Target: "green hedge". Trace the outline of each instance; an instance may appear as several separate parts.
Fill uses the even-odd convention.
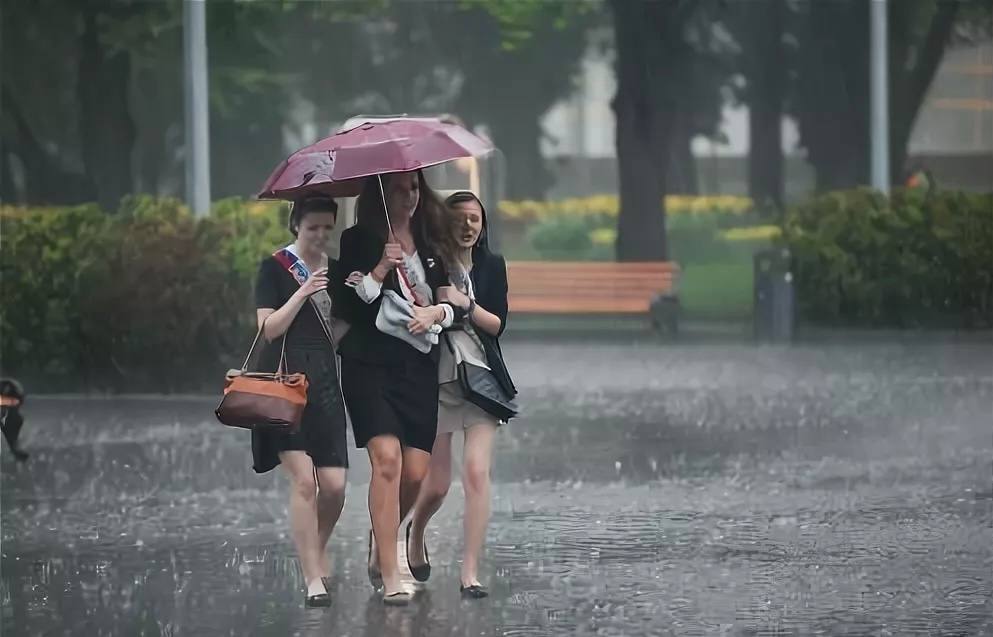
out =
[[[237,362],[253,332],[251,290],[258,261],[289,239],[284,227],[286,209],[280,204],[226,200],[216,203],[208,217],[197,219],[177,200],[137,196],[126,199],[113,215],[92,205],[65,208],[0,208],[0,369],[28,381],[37,392],[70,389],[149,391],[216,390],[223,370]],[[802,317],[810,321],[832,325],[990,327],[993,323],[993,196],[950,192],[896,191],[890,199],[866,189],[826,194],[787,211],[780,241],[795,254],[797,290]],[[531,240],[545,252],[601,249],[588,238],[599,229],[555,219],[532,231]],[[713,233],[709,223],[673,224],[674,252],[704,252],[680,232],[695,233],[702,224],[709,242]]]
[[[784,218],[782,243],[791,249],[795,258],[798,301],[802,319],[822,324],[888,327],[934,327],[976,328],[993,326],[993,195],[944,191],[896,190],[890,198],[868,189],[825,194],[789,210]]]
[[[755,213],[736,212],[732,213],[702,211],[697,213],[668,215],[666,222],[666,230],[670,258],[684,266],[696,264],[708,264],[738,260],[743,257],[747,260],[756,247],[765,247],[768,243],[767,238],[753,241],[729,240],[725,236],[729,229],[753,229],[763,222]],[[617,218],[604,214],[559,214],[546,216],[528,225],[525,237],[533,253],[545,260],[561,261],[611,261],[615,259],[615,247]]]
[[[71,208],[28,209],[0,208],[0,280],[3,302],[0,312],[0,350],[3,372],[30,380],[36,391],[70,389],[152,391],[177,391],[218,387],[223,370],[245,349],[252,330],[251,289],[259,260],[287,240],[283,206],[227,200],[216,203],[210,215],[196,220],[178,200],[136,196],[125,199],[115,215],[91,205]]]

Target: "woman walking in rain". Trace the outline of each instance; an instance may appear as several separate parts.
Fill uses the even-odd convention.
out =
[[[460,588],[463,598],[482,598],[488,596],[488,590],[478,580],[478,565],[490,512],[490,473],[494,437],[500,422],[497,415],[491,414],[469,401],[458,379],[457,366],[461,360],[488,369],[510,398],[517,394],[500,351],[498,338],[506,328],[508,310],[506,265],[504,258],[488,250],[485,210],[479,198],[468,190],[453,193],[446,201],[450,232],[455,249],[447,258],[453,289],[448,290],[448,300],[464,313],[464,319],[445,334],[449,346],[443,346],[439,371],[440,391],[439,423],[428,474],[406,529],[407,553],[411,572],[418,581],[427,581],[431,571],[429,552],[425,544],[425,530],[432,516],[440,509],[448,492],[452,476],[452,440],[455,433],[464,435],[462,479],[465,494],[464,541]]]
[[[258,324],[269,344],[265,353],[265,369],[275,369],[284,340],[288,372],[304,372],[309,382],[307,401],[299,431],[292,433],[252,430],[254,470],[262,474],[281,464],[291,483],[289,510],[291,532],[305,581],[307,606],[330,606],[330,567],[325,549],[344,505],[347,466],[346,418],[341,394],[331,328],[332,301],[328,288],[331,267],[326,252],[337,215],[337,205],[332,198],[317,196],[294,202],[289,219],[289,229],[295,238],[291,244],[263,260],[259,269],[255,293]]]
[[[368,178],[357,203],[357,225],[343,232],[340,244],[340,274],[336,291],[339,316],[351,325],[338,347],[342,358],[342,384],[357,447],[367,449],[372,468],[368,500],[372,529],[369,536],[368,573],[375,588],[382,586],[384,604],[407,605],[411,595],[401,582],[396,550],[398,526],[414,504],[428,465],[436,431],[438,410],[438,334],[456,318],[452,305],[434,301],[439,287],[448,285],[448,275],[437,248],[443,207],[419,171]]]

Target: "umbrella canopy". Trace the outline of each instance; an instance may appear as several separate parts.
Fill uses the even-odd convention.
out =
[[[364,123],[321,140],[296,152],[279,165],[264,185],[258,197],[264,199],[294,199],[307,192],[318,192],[338,197],[358,196],[365,177],[381,174],[415,171],[459,158],[484,155],[494,149],[489,143],[459,125],[428,118],[399,118],[390,120]]]

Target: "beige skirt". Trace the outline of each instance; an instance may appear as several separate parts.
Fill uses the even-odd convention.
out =
[[[488,424],[496,427],[500,424],[497,418],[467,400],[458,382],[449,382],[441,385],[439,389],[439,416],[437,434],[452,433],[465,431],[475,425]]]

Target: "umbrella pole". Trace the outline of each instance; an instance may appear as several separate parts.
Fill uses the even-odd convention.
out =
[[[393,232],[392,227],[388,213],[388,207],[386,198],[381,173],[377,177],[377,179],[382,199],[384,206],[384,212],[386,216],[386,221],[389,235],[392,236]]]

